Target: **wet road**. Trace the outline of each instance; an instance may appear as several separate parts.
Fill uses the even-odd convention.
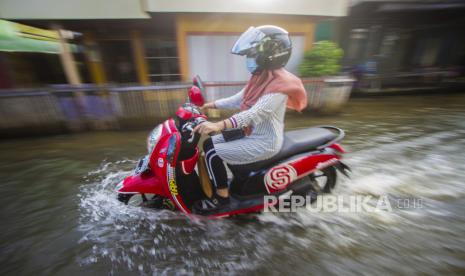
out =
[[[114,186],[132,171],[137,159],[144,154],[146,132],[104,132],[0,142],[0,198],[1,202],[0,257],[0,274],[85,275],[174,273],[189,274],[202,272],[239,274],[266,273],[371,275],[388,273],[409,274],[465,273],[465,95],[432,95],[422,97],[404,96],[352,100],[344,113],[336,116],[288,115],[286,125],[288,129],[323,124],[333,124],[346,130],[347,136],[343,144],[349,152],[345,160],[353,169],[352,179],[340,178],[335,195],[370,195],[376,197],[421,198],[422,208],[393,208],[393,212],[313,213],[303,209],[291,214],[262,214],[252,218],[213,220],[191,220],[175,213],[122,206],[115,198],[113,191]]]

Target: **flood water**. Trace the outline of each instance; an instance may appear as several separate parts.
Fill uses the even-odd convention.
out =
[[[465,274],[465,95],[404,96],[353,99],[342,114],[332,116],[288,115],[286,125],[288,129],[323,124],[331,124],[346,129],[347,138],[342,143],[349,152],[344,159],[353,171],[351,179],[340,177],[334,193],[338,195],[370,195],[376,199],[381,197],[421,199],[421,206],[416,208],[393,208],[392,212],[318,213],[303,209],[291,214],[262,214],[252,217],[219,220],[191,219],[169,211],[157,211],[119,204],[113,191],[117,183],[130,174],[138,158],[145,153],[146,132],[101,132],[0,142],[0,194],[1,210],[0,249],[0,275],[33,275],[172,274],[220,273],[237,274],[342,274],[346,275],[411,274]]]

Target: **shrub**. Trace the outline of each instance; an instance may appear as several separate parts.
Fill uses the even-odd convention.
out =
[[[343,55],[343,50],[337,46],[334,42],[328,41],[320,41],[315,43],[311,50],[307,51],[304,55],[304,58],[302,62],[299,67],[299,72],[302,77],[314,77],[334,75],[338,73],[340,69],[340,61]]]

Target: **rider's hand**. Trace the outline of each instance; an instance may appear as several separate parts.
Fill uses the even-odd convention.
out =
[[[205,104],[201,107],[200,108],[202,113],[205,113],[208,109],[215,108],[215,106],[214,102],[210,102]]]
[[[223,130],[223,124],[221,121],[219,122],[214,123],[206,121],[207,122],[201,123],[202,124],[196,126],[193,131],[201,134],[205,134],[207,135],[211,133],[218,132],[222,130]]]

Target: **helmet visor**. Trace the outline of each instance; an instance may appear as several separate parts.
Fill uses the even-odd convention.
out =
[[[258,42],[266,36],[263,32],[254,27],[249,27],[246,32],[243,33],[238,39],[235,43],[231,50],[232,55],[233,54],[240,55],[246,55],[248,51],[256,46]]]

